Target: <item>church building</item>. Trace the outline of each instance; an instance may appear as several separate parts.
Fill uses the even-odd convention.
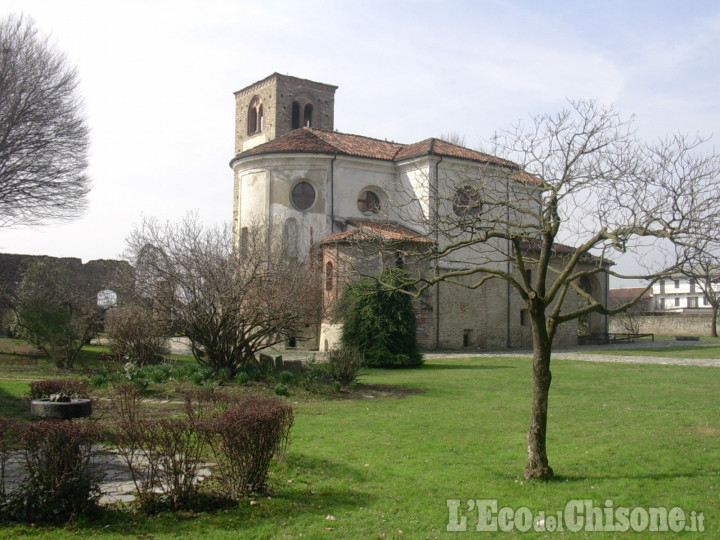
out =
[[[338,87],[276,73],[236,92],[235,156],[230,163],[234,173],[234,201],[233,224],[236,242],[242,242],[243,230],[259,217],[281,232],[290,256],[304,257],[311,252],[323,269],[324,301],[328,307],[336,301],[346,281],[361,273],[375,273],[387,264],[425,272],[440,271],[432,264],[461,267],[488,255],[477,251],[459,252],[457,259],[434,263],[419,255],[447,241],[423,225],[423,219],[445,213],[462,217],[473,213],[472,197],[481,182],[484,189],[509,189],[527,204],[535,204],[540,195],[536,182],[509,161],[433,138],[405,144],[334,131],[334,95]],[[455,283],[437,283],[415,301],[419,343],[425,348],[463,348],[495,349],[529,347],[533,341],[524,301],[503,280],[492,280],[483,286],[472,290]],[[288,345],[326,350],[339,340],[341,327],[328,316],[318,328],[312,327]],[[561,327],[555,342],[560,345],[577,344],[578,325],[570,322]],[[588,323],[590,332],[606,332],[606,319],[592,314]],[[599,278],[588,286],[594,296],[604,299],[608,282]],[[375,243],[392,247],[381,254],[369,255],[362,247]],[[449,179],[463,179],[451,187]]]

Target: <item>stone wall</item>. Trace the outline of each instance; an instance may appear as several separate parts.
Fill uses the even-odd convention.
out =
[[[32,263],[39,262],[60,264],[68,270],[69,274],[75,278],[78,289],[83,295],[89,298],[96,297],[98,293],[104,290],[111,290],[118,294],[118,299],[122,298],[122,291],[132,290],[133,275],[132,268],[126,261],[110,260],[94,260],[84,264],[80,258],[59,258],[55,257],[14,254],[0,254],[0,330],[4,327],[3,322],[10,309],[15,292],[22,280],[25,272]]]
[[[688,314],[669,313],[669,314],[637,316],[637,318],[640,324],[639,333],[647,333],[669,335],[684,335],[709,336],[711,332],[711,326],[712,318],[711,314]],[[619,316],[610,317],[609,332],[624,333],[628,331],[623,327]]]

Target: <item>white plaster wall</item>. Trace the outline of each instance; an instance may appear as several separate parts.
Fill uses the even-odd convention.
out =
[[[322,323],[320,333],[319,349],[322,353],[332,348],[337,345],[339,345],[342,334],[342,324],[336,324]],[[325,345],[327,341],[327,349]]]

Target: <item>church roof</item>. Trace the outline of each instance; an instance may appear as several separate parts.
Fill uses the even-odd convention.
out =
[[[300,128],[292,131],[266,143],[262,144],[238,154],[232,161],[248,156],[279,153],[316,153],[352,156],[397,162],[425,155],[432,155],[455,158],[471,161],[494,164],[518,170],[517,164],[501,158],[452,144],[435,138],[429,138],[419,142],[407,145],[356,135],[325,131],[312,128]],[[527,182],[531,177],[527,176],[519,179]]]
[[[344,243],[379,239],[391,242],[407,242],[425,244],[432,244],[432,240],[406,227],[393,223],[364,220],[352,220],[347,222],[356,228],[351,229],[325,237],[320,244],[340,243]]]

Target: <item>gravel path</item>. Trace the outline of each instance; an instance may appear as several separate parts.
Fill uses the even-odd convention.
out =
[[[715,345],[714,343],[691,341],[668,341],[644,341],[611,345],[582,346],[565,349],[557,349],[552,353],[552,358],[594,362],[607,362],[637,364],[654,364],[696,366],[720,367],[720,358],[691,359],[655,356],[630,356],[613,354],[613,351],[631,349]],[[491,351],[462,352],[454,351],[435,351],[423,354],[427,359],[493,356],[505,356],[516,357],[533,355],[531,349],[510,351],[505,350]],[[659,354],[653,350],[654,355]]]

